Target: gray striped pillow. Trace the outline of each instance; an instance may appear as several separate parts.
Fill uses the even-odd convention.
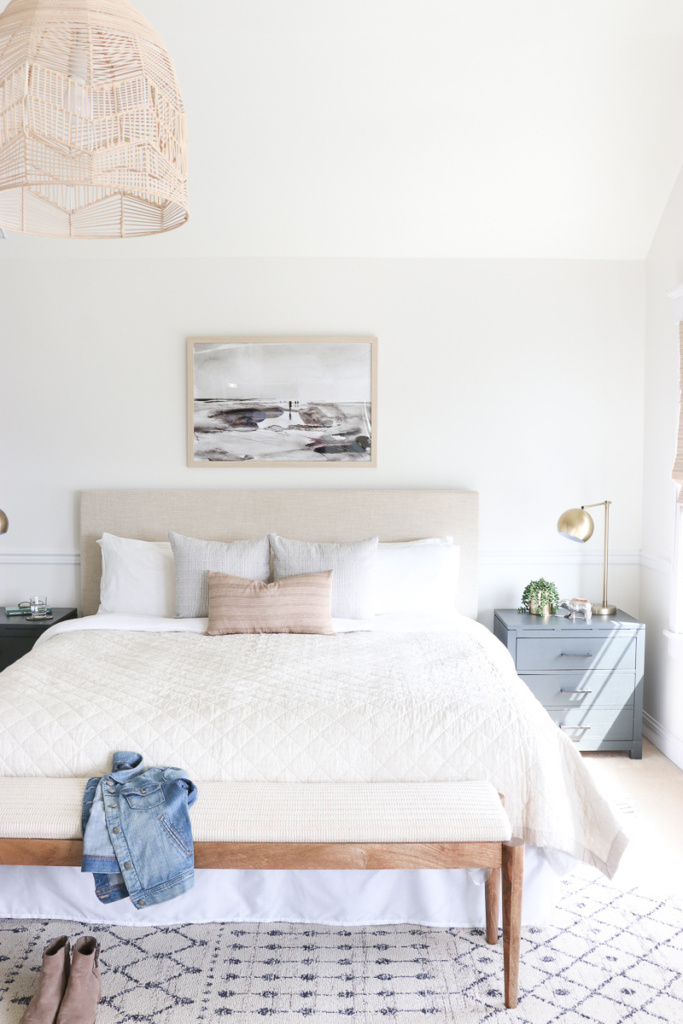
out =
[[[335,635],[330,612],[332,570],[326,572],[290,577],[274,583],[265,583],[212,571],[208,571],[209,609],[209,621],[206,635],[212,636],[241,633],[297,633]]]
[[[375,572],[378,538],[348,543],[332,543],[306,542],[284,538],[270,533],[269,537],[273,558],[273,578],[277,580],[296,575],[334,570],[332,586],[332,615],[337,618],[362,619],[374,616]]]
[[[170,531],[168,535],[172,547],[175,566],[176,596],[176,617],[202,617],[208,615],[208,586],[207,571],[212,570],[246,578],[267,581],[270,577],[270,551],[268,538],[228,542],[208,541],[184,536]]]

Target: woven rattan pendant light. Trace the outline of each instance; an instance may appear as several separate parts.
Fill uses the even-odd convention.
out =
[[[186,119],[173,64],[156,32],[128,0],[12,0],[0,16],[0,226],[16,231],[61,237],[102,238],[138,236],[163,232],[180,226],[188,219]]]

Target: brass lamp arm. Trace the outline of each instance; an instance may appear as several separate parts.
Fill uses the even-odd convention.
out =
[[[593,507],[604,506],[605,512],[604,543],[603,574],[603,597],[602,606],[594,606],[594,611],[598,614],[614,614],[616,608],[608,604],[607,596],[608,576],[608,555],[609,533],[609,507],[612,501],[602,501],[604,502],[595,503],[588,505],[582,505],[581,508],[584,509]]]

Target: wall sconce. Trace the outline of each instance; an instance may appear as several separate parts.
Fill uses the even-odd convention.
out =
[[[589,540],[594,530],[593,518],[586,510],[587,508],[604,506],[605,512],[604,545],[603,576],[603,599],[602,604],[593,604],[593,614],[611,615],[616,613],[616,607],[608,603],[607,596],[608,566],[609,518],[609,512],[610,500],[567,510],[560,516],[557,526],[558,532],[569,539],[583,543]]]
[[[1,508],[0,511],[0,534],[5,534],[8,530],[8,520],[7,516]]]

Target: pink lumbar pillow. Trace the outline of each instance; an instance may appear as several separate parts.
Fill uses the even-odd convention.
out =
[[[206,636],[245,633],[297,633],[335,635],[331,617],[331,596],[332,570],[324,572],[288,577],[271,584],[212,571],[208,571],[209,603],[209,620]]]

